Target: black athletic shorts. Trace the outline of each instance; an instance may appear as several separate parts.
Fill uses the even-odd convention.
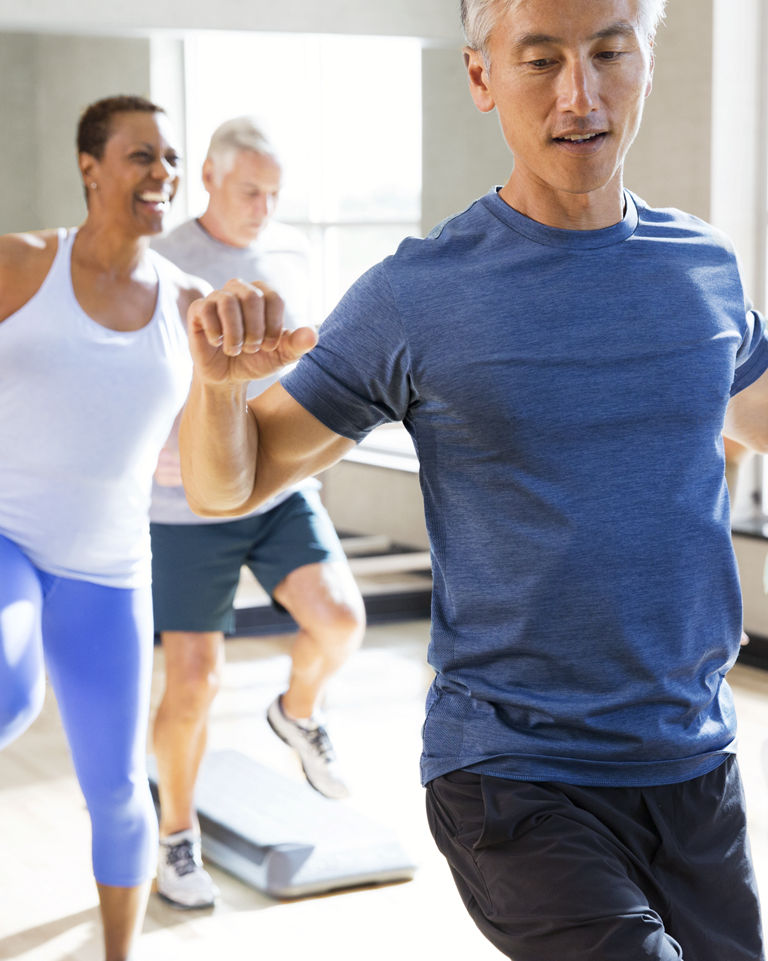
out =
[[[743,793],[736,758],[730,757],[709,774],[677,784],[638,788],[593,788],[554,783],[516,781],[459,770],[435,780],[427,786],[427,814],[436,843],[447,859],[462,898],[477,926],[502,953],[515,961],[762,961],[764,957],[759,903],[747,840]]]

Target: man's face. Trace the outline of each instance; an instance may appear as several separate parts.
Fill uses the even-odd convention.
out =
[[[209,194],[209,212],[215,219],[218,233],[225,242],[242,248],[253,242],[272,216],[280,189],[281,179],[281,169],[275,158],[249,150],[241,150],[236,153],[232,166],[221,174],[210,160],[206,160],[203,170],[203,183]]]
[[[650,47],[638,24],[638,0],[518,0],[498,20],[490,36],[487,68],[480,52],[465,50],[473,99],[483,112],[496,107],[504,135],[515,157],[515,170],[501,194],[507,202],[538,220],[558,226],[580,226],[566,222],[579,210],[614,209],[621,194],[623,160],[639,128],[644,102],[651,89],[652,59]]]

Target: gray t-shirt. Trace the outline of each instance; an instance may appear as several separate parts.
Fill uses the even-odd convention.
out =
[[[254,243],[245,248],[236,247],[219,241],[210,235],[196,219],[191,219],[152,243],[152,247],[187,273],[200,277],[215,287],[222,287],[229,279],[236,278],[250,282],[262,281],[278,292],[285,303],[285,324],[291,330],[308,323],[309,258],[307,242],[301,233],[288,225],[273,221],[266,226]],[[171,524],[222,523],[218,518],[203,518],[190,511],[182,486],[165,486],[154,482],[150,515],[152,522]],[[274,508],[296,490],[316,489],[320,484],[311,479],[285,491],[256,510],[254,514],[264,513]],[[248,397],[256,396],[279,378],[275,376],[249,384]],[[178,420],[172,433],[169,446],[173,445],[178,429]]]

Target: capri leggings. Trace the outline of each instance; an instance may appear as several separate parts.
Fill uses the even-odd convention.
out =
[[[0,535],[0,748],[12,740],[30,725],[42,708],[46,670],[55,693],[77,775],[91,817],[93,870],[97,881],[105,886],[132,887],[146,882],[154,871],[157,847],[157,822],[146,775],[146,743],[153,648],[153,627],[150,589],[119,589],[51,575],[37,569],[14,543]]]

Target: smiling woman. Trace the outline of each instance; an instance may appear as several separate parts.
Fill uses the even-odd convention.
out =
[[[183,318],[189,303],[205,289],[148,248],[150,237],[160,232],[178,184],[177,153],[163,109],[139,97],[112,97],[90,106],[81,117],[78,133],[79,165],[89,210],[80,228],[51,230],[0,237],[0,540],[0,747],[22,733],[40,711],[47,667],[92,822],[94,871],[101,905],[107,961],[126,959],[142,920],[156,853],[156,820],[143,766],[153,639],[149,577],[148,501],[153,469],[189,385],[189,357]]]
[[[178,187],[179,176],[177,171],[179,156],[172,142],[173,135],[163,111],[141,98],[123,97],[101,101],[86,110],[81,120],[78,135],[79,164],[85,188],[88,217],[80,232],[81,238],[89,234],[92,227],[120,223],[128,236],[148,237],[162,231],[166,213]]]

